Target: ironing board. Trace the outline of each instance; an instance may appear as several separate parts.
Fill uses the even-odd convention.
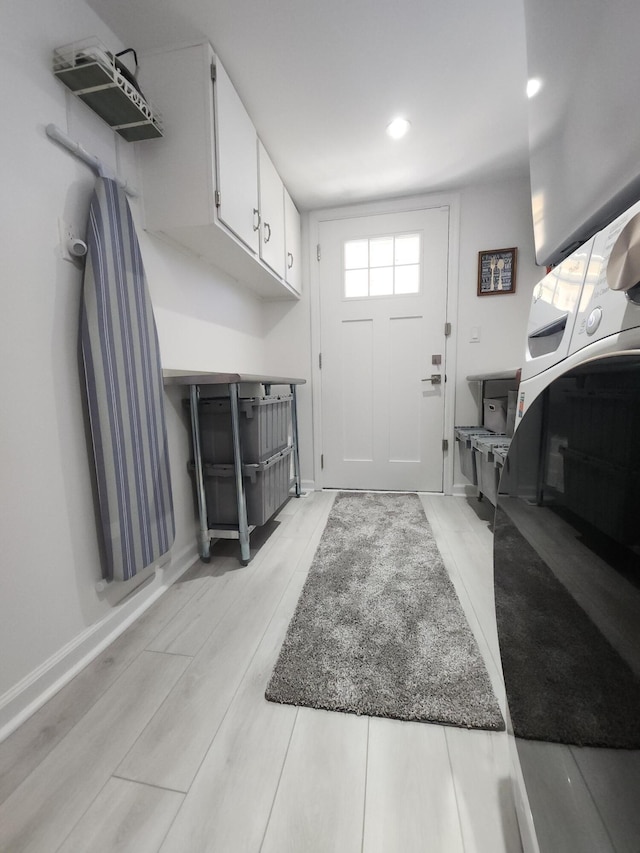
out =
[[[99,177],[90,205],[87,239],[88,251],[84,276],[81,322],[81,342],[93,445],[101,526],[106,558],[105,577],[115,580],[126,581],[167,552],[173,543],[175,529],[164,410],[163,381],[156,327],[132,216],[125,196],[114,180]]]

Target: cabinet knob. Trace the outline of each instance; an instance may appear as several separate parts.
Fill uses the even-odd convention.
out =
[[[253,211],[254,219],[253,230],[256,231],[259,229],[261,220],[259,210],[254,208]]]
[[[288,252],[287,254],[288,262],[287,267],[288,265],[288,269],[292,269],[294,260],[292,253]]]
[[[271,237],[271,231],[270,224],[266,222],[264,224],[265,237],[264,235],[264,244],[268,243]]]

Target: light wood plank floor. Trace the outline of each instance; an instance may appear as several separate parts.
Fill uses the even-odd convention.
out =
[[[264,691],[334,499],[332,492],[317,492],[287,504],[275,520],[252,536],[253,560],[240,568],[233,543],[218,543],[209,566],[198,562],[133,626],[0,746],[0,850],[4,853],[205,853],[357,853],[520,853],[521,849],[509,783],[506,735],[297,708],[266,702]],[[421,495],[422,500],[442,554],[486,662],[499,702],[504,702],[492,591],[492,536],[480,506],[461,498]]]

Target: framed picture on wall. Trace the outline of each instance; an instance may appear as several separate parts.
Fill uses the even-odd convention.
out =
[[[517,248],[506,248],[495,250],[483,251],[479,252],[478,261],[478,279],[477,296],[499,294],[514,293],[516,288]]]

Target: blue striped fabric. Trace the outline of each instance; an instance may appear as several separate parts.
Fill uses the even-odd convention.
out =
[[[125,195],[112,179],[99,178],[91,201],[87,236],[88,254],[85,268],[81,325],[81,337],[95,464],[100,515],[106,558],[105,577],[126,581],[168,551],[174,541],[175,531],[164,409],[163,383],[157,332],[134,224]]]

